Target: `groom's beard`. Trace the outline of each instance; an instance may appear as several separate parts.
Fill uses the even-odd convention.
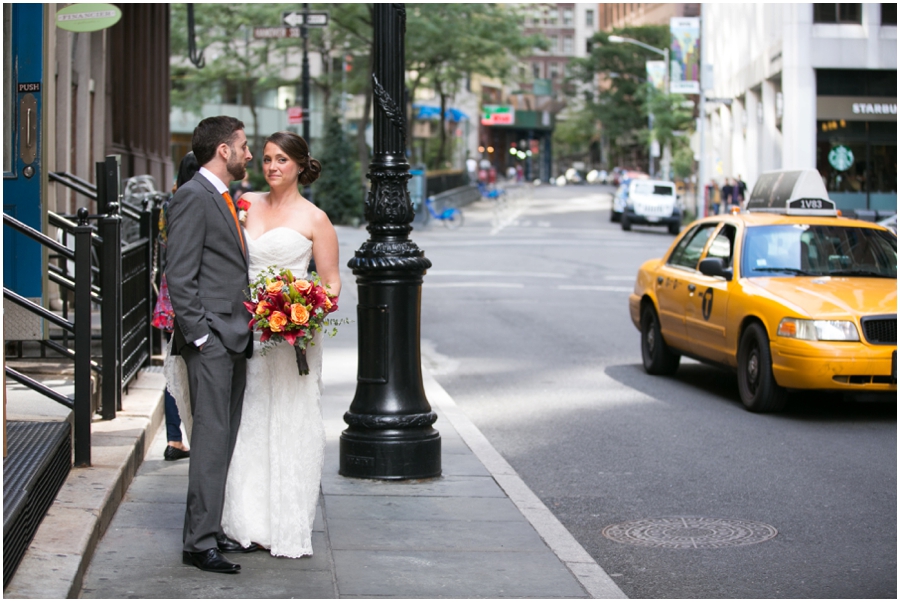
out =
[[[226,165],[227,171],[231,175],[233,180],[242,180],[246,174],[246,167],[241,158],[237,158],[237,153],[233,153]],[[236,161],[231,159],[236,158]]]

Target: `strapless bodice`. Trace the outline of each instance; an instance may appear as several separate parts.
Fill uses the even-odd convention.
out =
[[[244,230],[245,239],[248,243],[249,257],[250,261],[248,273],[251,282],[257,278],[258,274],[271,266],[275,266],[276,270],[289,269],[297,277],[302,277],[306,274],[312,255],[312,242],[294,229],[287,227],[277,227],[262,234],[256,239],[251,238]]]

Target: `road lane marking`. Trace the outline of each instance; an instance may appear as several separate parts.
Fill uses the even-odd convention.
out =
[[[593,291],[616,292],[632,292],[634,287],[601,286],[585,285],[559,285],[559,290],[570,290]]]

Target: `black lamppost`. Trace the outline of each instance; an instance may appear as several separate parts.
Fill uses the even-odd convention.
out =
[[[357,278],[358,291],[359,359],[356,394],[344,419],[348,426],[340,438],[340,475],[352,477],[387,479],[406,479],[436,477],[441,474],[441,452],[440,435],[432,426],[437,418],[426,398],[422,382],[420,347],[421,289],[424,273],[432,264],[408,237],[414,215],[407,187],[410,176],[406,152],[406,121],[403,101],[406,12],[403,4],[374,4],[374,51],[373,90],[376,101],[374,115],[374,154],[368,173],[371,184],[365,210],[370,237],[347,263]]]

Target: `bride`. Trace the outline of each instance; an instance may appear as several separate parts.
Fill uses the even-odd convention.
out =
[[[322,336],[320,331],[307,351],[310,374],[299,376],[294,350],[284,341],[261,353],[258,333],[252,358],[248,362],[242,416],[227,479],[222,520],[222,531],[244,549],[223,551],[251,551],[258,546],[269,550],[273,556],[297,557],[313,555],[311,535],[317,505],[324,457],[325,435],[320,403],[321,392]],[[294,133],[281,131],[267,137],[263,157],[263,171],[271,192],[260,194],[246,193],[240,198],[250,203],[243,228],[249,251],[249,278],[251,282],[270,266],[290,270],[298,276],[305,274],[312,258],[321,281],[335,297],[340,293],[338,236],[326,214],[302,196],[297,187],[312,184],[321,172],[321,164],[310,156],[306,140]],[[189,397],[172,391],[178,401]]]

